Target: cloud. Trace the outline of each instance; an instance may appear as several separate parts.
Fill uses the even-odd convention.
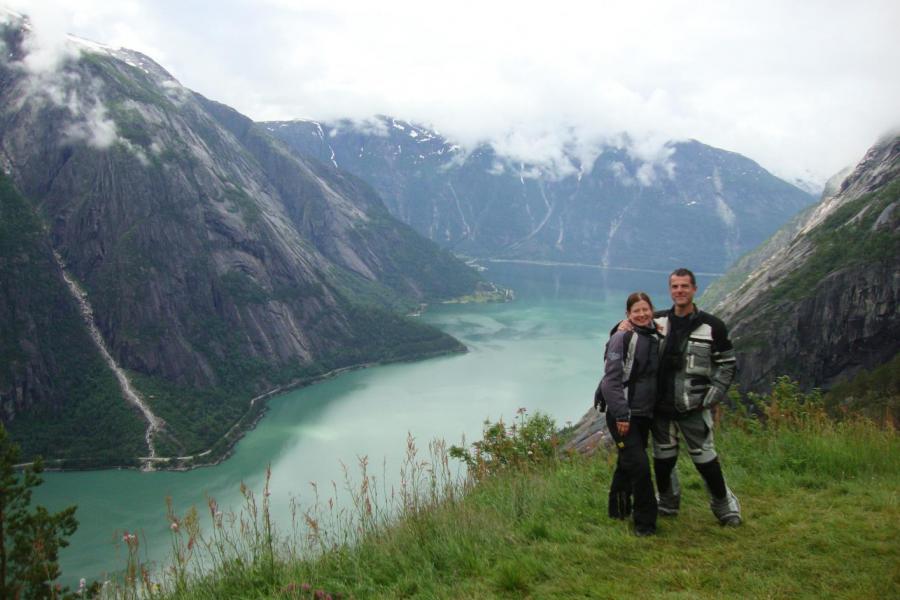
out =
[[[74,40],[66,33],[72,22],[64,11],[56,12],[46,1],[28,5],[27,21],[22,21],[19,14],[2,11],[3,22],[21,24],[24,33],[21,60],[9,64],[13,69],[17,69],[26,76],[19,82],[18,109],[29,105],[36,110],[47,103],[66,109],[70,119],[60,131],[62,144],[83,143],[103,151],[118,143],[131,151],[145,167],[149,162],[144,151],[119,135],[115,121],[110,117],[102,99],[103,81],[97,78],[83,76],[79,71],[65,69],[67,62],[78,58],[81,52],[92,50],[92,44]]]
[[[388,130],[387,123],[381,119],[373,117],[365,117],[367,118],[347,119],[343,119],[330,123],[332,127],[329,133],[330,137],[335,137],[345,130],[351,130],[360,132],[367,135],[372,135],[382,137],[388,137]]]
[[[619,161],[617,161],[610,164],[608,168],[620,183],[627,187],[635,185],[636,181],[631,175],[626,165]]]
[[[70,104],[70,110],[75,118],[72,122],[68,124],[63,133],[65,138],[70,141],[83,141],[93,147],[100,149],[108,148],[120,139],[117,132],[115,122],[108,118],[106,109],[102,104],[96,103],[87,108],[83,107],[77,104]]]
[[[741,153],[782,175],[824,177],[848,163],[855,162],[880,134],[899,122],[900,79],[885,74],[884,65],[900,64],[900,41],[893,30],[900,19],[900,4],[891,0],[835,1],[785,3],[773,0],[708,3],[637,2],[592,4],[563,0],[547,5],[495,2],[426,3],[401,0],[377,4],[359,1],[220,0],[213,11],[192,3],[81,0],[77,3],[49,2],[68,16],[74,34],[147,52],[189,87],[232,106],[256,119],[364,120],[378,113],[427,124],[468,149],[490,141],[514,160],[537,161],[560,173],[576,162],[588,164],[598,145],[628,141],[630,155],[652,165],[656,178],[672,171],[664,156],[667,141],[690,138]],[[580,157],[570,164],[561,159],[564,155]]]

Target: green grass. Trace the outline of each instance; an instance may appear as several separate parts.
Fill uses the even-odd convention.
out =
[[[316,589],[342,598],[867,598],[896,597],[900,591],[900,544],[895,540],[900,520],[900,446],[895,432],[858,418],[837,422],[826,418],[812,395],[793,405],[773,401],[766,426],[753,419],[728,417],[716,433],[727,481],[741,499],[745,524],[739,528],[721,528],[709,511],[702,483],[686,456],[679,462],[684,490],[681,515],[661,520],[656,538],[636,538],[629,523],[606,518],[606,499],[614,458],[607,455],[545,460],[494,470],[476,484],[455,482],[445,449],[439,446],[423,461],[411,444],[404,476],[406,495],[391,500],[377,497],[363,469],[349,513],[328,508],[327,502],[297,512],[294,527],[283,537],[268,528],[265,490],[258,501],[247,492],[248,505],[230,528],[224,525],[202,534],[188,515],[172,547],[212,548],[207,561],[215,570],[204,576],[191,575],[186,561],[170,571],[156,595],[166,598],[313,598]]]

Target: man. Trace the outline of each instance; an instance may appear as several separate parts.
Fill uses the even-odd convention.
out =
[[[693,302],[697,288],[694,273],[682,267],[669,276],[669,289],[674,305],[668,310],[655,313],[655,320],[664,338],[660,344],[659,395],[652,424],[654,467],[659,498],[658,512],[664,516],[676,516],[680,506],[680,488],[675,468],[678,456],[679,432],[687,444],[690,457],[704,481],[710,496],[710,508],[722,525],[737,526],[742,523],[739,501],[726,484],[714,446],[711,408],[723,400],[735,374],[736,364],[734,351],[724,323],[714,316],[699,310]]]

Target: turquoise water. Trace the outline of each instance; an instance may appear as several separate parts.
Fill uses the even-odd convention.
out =
[[[560,426],[579,419],[589,407],[602,367],[602,351],[610,327],[623,316],[626,293],[640,289],[648,291],[661,307],[667,305],[665,274],[611,272],[585,268],[491,265],[485,276],[516,290],[517,300],[506,304],[434,306],[422,318],[462,340],[470,350],[465,354],[354,371],[313,386],[289,392],[270,401],[268,415],[237,445],[234,455],[221,465],[184,472],[101,471],[47,474],[35,500],[55,510],[75,503],[80,526],[61,558],[65,581],[70,584],[82,577],[99,578],[124,566],[123,551],[118,543],[124,530],[142,533],[142,555],[158,561],[166,557],[169,539],[164,500],[170,496],[178,513],[196,505],[205,514],[208,497],[214,497],[222,507],[239,507],[241,481],[257,491],[261,489],[267,464],[272,466],[271,501],[276,520],[284,529],[290,525],[290,497],[311,503],[311,481],[330,489],[332,480],[343,486],[342,463],[354,474],[359,457],[367,456],[376,474],[397,482],[409,432],[421,448],[437,437],[450,443],[478,439],[484,419],[512,421],[519,406],[550,414]]]

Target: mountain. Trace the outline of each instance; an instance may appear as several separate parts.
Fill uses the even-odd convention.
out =
[[[804,209],[792,218],[777,231],[756,248],[747,253],[740,258],[730,267],[726,273],[711,283],[697,302],[702,307],[714,306],[721,302],[725,296],[744,283],[749,275],[773,255],[788,245],[806,221],[810,214],[815,210],[815,205]]]
[[[552,261],[667,270],[687,265],[698,271],[723,272],[734,260],[763,241],[792,216],[814,200],[813,196],[773,176],[749,159],[693,141],[667,145],[668,156],[656,163],[639,160],[620,147],[596,148],[596,156],[587,160],[568,155],[565,168],[553,173],[538,165],[520,164],[499,155],[490,145],[483,145],[468,153],[429,128],[388,117],[379,117],[363,124],[341,121],[331,124],[303,121],[263,123],[266,129],[299,153],[351,172],[373,185],[392,213],[427,237],[454,251],[478,257]]]
[[[757,252],[750,268],[740,264],[734,268],[749,270],[749,274],[727,273],[723,280],[742,283],[714,292],[719,299],[712,310],[730,325],[739,360],[738,379],[743,390],[764,390],[775,377],[786,373],[807,387],[827,387],[864,369],[870,369],[890,360],[900,351],[900,177],[900,135],[879,141],[840,185],[831,180],[821,201],[789,224]]]
[[[3,28],[4,53],[0,65],[0,154],[3,170],[0,320],[3,360],[0,366],[0,407],[3,421],[27,452],[89,464],[131,464],[136,458],[203,454],[203,461],[216,459],[262,408],[252,396],[340,368],[463,350],[459,341],[401,314],[424,302],[464,295],[486,285],[476,272],[390,215],[372,187],[345,171],[300,157],[239,112],[187,90],[151,59],[136,52],[70,39],[70,56],[53,72],[31,72],[23,60],[28,24],[14,21]]]
[[[779,251],[789,245],[796,235],[804,226],[812,213],[818,208],[815,204],[802,210],[765,241],[736,261],[723,276],[715,280],[706,290],[698,301],[701,306],[708,307],[717,305],[728,294],[744,283],[747,277],[757,268]],[[822,199],[835,195],[839,190],[841,184],[853,171],[853,167],[846,167],[827,180],[822,191]]]

